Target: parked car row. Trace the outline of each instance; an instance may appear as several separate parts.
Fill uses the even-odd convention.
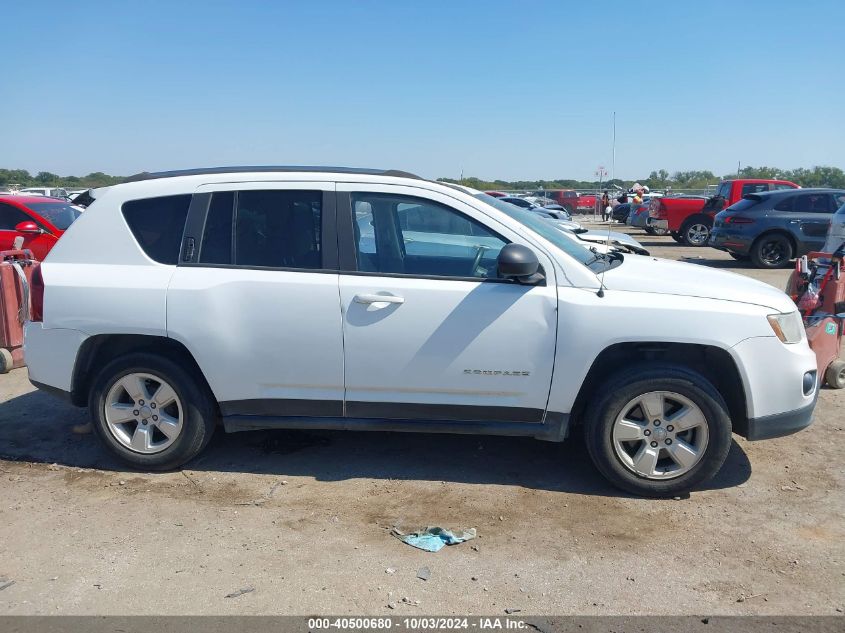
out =
[[[661,235],[668,233],[678,242],[693,247],[709,246],[727,252],[737,260],[749,261],[758,268],[780,268],[794,258],[822,249],[833,214],[845,204],[845,190],[824,188],[801,188],[794,183],[781,180],[737,179],[722,181],[714,195],[709,198],[694,196],[669,196],[652,199],[648,204],[620,204],[614,210],[613,219],[644,230],[648,233]]]

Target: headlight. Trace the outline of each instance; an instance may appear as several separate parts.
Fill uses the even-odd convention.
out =
[[[767,317],[770,324],[777,337],[785,344],[793,344],[801,342],[804,339],[805,331],[802,319],[799,312],[795,311],[787,314],[774,314]]]

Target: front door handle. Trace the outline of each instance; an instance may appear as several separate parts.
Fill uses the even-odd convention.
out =
[[[356,303],[367,304],[381,303],[400,304],[404,304],[404,297],[392,295],[368,294],[359,294],[354,296],[354,300]]]

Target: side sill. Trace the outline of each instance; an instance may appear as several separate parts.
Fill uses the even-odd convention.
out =
[[[281,417],[246,415],[230,415],[222,417],[225,432],[283,429],[334,430],[435,433],[531,437],[543,440],[560,442],[568,435],[569,414],[550,414],[546,423],[518,423],[471,421],[435,421],[359,418],[325,417]]]

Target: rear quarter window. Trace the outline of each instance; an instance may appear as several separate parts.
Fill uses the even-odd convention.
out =
[[[147,256],[159,263],[172,265],[177,263],[184,228],[192,195],[167,196],[130,201],[123,204],[122,213],[133,235]]]

